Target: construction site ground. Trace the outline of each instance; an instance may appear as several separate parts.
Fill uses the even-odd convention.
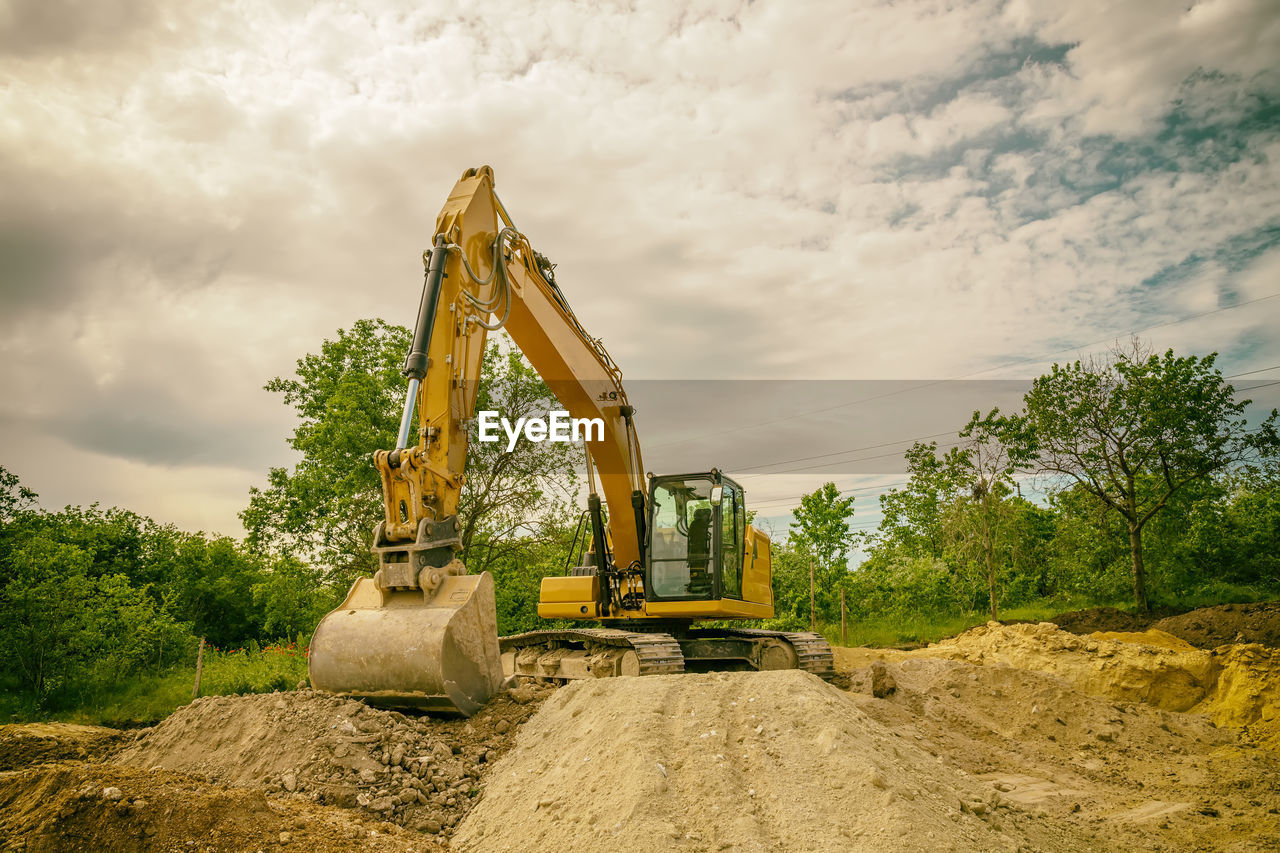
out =
[[[152,728],[129,732],[60,724],[0,726],[0,843],[4,850],[224,850],[699,851],[1278,850],[1280,838],[1280,605],[1219,606],[1156,621],[1127,621],[1119,610],[1067,614],[1052,623],[983,626],[919,650],[837,649],[834,684],[797,671],[657,676],[518,686],[467,721],[408,716],[309,691],[199,699]]]

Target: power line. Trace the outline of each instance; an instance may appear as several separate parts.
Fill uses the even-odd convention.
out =
[[[837,494],[846,495],[862,491],[877,492],[882,495],[897,487],[910,485],[910,481],[870,486],[855,487],[838,491]],[[807,492],[799,495],[779,498],[772,498],[757,504],[752,504],[752,509],[767,508],[778,508],[813,493]],[[1262,426],[1244,431],[1248,433],[1256,433],[1262,430]],[[1280,380],[1276,380],[1260,387],[1267,387],[1271,385],[1280,385]],[[848,460],[852,461],[863,461],[861,460]]]
[[[1050,352],[1039,357],[1024,359],[1006,364],[999,365],[957,378],[967,378],[1007,367],[1025,363],[1037,363],[1044,360],[1048,356],[1053,356],[1116,339],[1122,335],[1133,336],[1156,329],[1176,325],[1219,313],[1280,297],[1280,292],[1272,294],[1178,319],[1165,322],[1139,329],[1110,336],[1100,339]]]
[[[876,445],[855,448],[807,457],[734,469],[736,471],[750,471],[755,468],[770,467],[796,461],[807,461],[811,459],[825,458],[871,449],[909,442],[915,442],[958,433],[954,429],[943,432]],[[808,470],[825,466],[821,465],[814,465],[761,472],[757,474],[748,474],[745,476],[762,476]],[[888,453],[849,460],[840,460],[832,464],[853,463],[887,457],[895,454]],[[1280,379],[1240,390],[1250,391],[1280,384]],[[939,445],[939,450],[957,446],[963,442],[952,442]],[[1280,365],[1248,372],[1255,373],[1280,368]],[[1236,374],[1223,379],[1236,378],[1245,374]]]
[[[752,466],[734,468],[734,472],[747,471],[795,462],[805,461],[873,449],[911,442],[940,437],[946,435],[955,434],[953,430],[945,431],[925,436],[897,440],[880,444],[859,447],[810,456],[778,461]],[[763,472],[767,473],[784,473],[782,472]],[[860,460],[843,460],[847,461],[862,461]]]
[[[1280,368],[1280,365],[1274,365],[1272,366],[1243,372],[1224,377],[1226,379],[1238,378],[1240,377],[1273,370]]]
[[[778,471],[760,472],[746,476],[764,476],[810,470],[827,467],[827,464],[855,463],[900,455],[895,452],[871,455],[855,459],[841,460],[839,462],[796,467],[784,469]],[[937,449],[948,449],[957,446],[963,442],[958,441],[940,445]]]
[[[887,490],[901,486],[909,485],[909,481],[903,482],[871,486],[856,487],[848,489],[839,490],[838,494],[846,495],[854,492],[867,491]],[[751,508],[755,509],[761,506],[768,506],[776,504],[780,505],[803,497],[811,493],[803,493],[803,494],[782,498],[773,498],[758,504],[753,503]]]
[[[942,432],[873,445],[857,447],[810,456],[772,462],[757,465],[733,468],[734,472],[750,472],[760,468],[767,468],[792,462],[805,461],[836,456],[871,449],[932,439],[947,435],[953,434],[958,431],[948,430]],[[768,471],[757,474],[748,474],[745,476],[758,476],[787,473],[794,471],[810,470],[824,466],[818,465],[783,469],[776,471]],[[1280,364],[1223,377],[1225,379],[1231,379],[1275,369],[1280,369]],[[895,454],[882,454],[853,460],[839,460],[843,462],[857,462],[886,457]],[[1280,383],[1279,381],[1250,387],[1242,390],[1251,390],[1268,387]],[[942,447],[958,446],[959,442],[943,445]]]
[[[1179,324],[1280,297],[1280,292],[1272,294],[1178,319],[1165,322],[1057,350],[1034,357],[1025,358],[945,379],[935,380],[915,386],[816,409],[797,412],[767,421],[720,430],[716,432],[653,445],[655,447],[665,447],[739,431],[752,430],[797,418],[848,407],[855,404],[911,392],[947,382],[963,380],[989,372],[1023,364],[1042,362],[1048,357],[1094,345],[1126,335],[1132,336],[1156,329]]]

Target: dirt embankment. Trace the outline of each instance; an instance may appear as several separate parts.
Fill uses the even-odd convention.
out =
[[[1229,604],[1203,608],[1179,614],[1158,611],[1150,614],[1136,614],[1107,607],[1064,613],[1050,620],[1059,627],[1076,634],[1091,634],[1097,632],[1140,632],[1153,628],[1175,636],[1199,648],[1213,649],[1223,645],[1256,643],[1274,648],[1280,647],[1280,602]]]
[[[36,766],[20,772],[0,773],[0,847],[5,850],[57,853],[65,851],[203,851],[304,850],[313,853],[337,853],[348,850],[399,851],[444,849],[402,833],[392,824],[369,825],[347,810],[270,799],[260,790],[211,784],[185,774],[97,764],[66,763]]]
[[[992,622],[915,653],[920,655],[948,657],[980,664],[996,664],[1058,676],[1082,693],[1174,711],[1202,713],[1219,726],[1238,728],[1245,741],[1280,750],[1280,649],[1254,644],[1229,645],[1206,651],[1156,628],[1141,632],[1101,632],[1081,638],[1047,623],[1002,626]]]
[[[23,725],[0,725],[0,771],[17,769],[40,763],[71,760],[85,760],[104,757],[120,746],[128,736],[116,729],[66,723],[38,723]]]
[[[180,709],[160,725],[139,734],[137,741],[114,757],[117,764],[190,773],[207,780],[254,787],[285,798],[356,809],[370,820],[385,820],[444,840],[480,795],[480,781],[490,763],[511,747],[515,730],[533,714],[551,688],[532,684],[501,695],[470,720],[440,720],[373,708],[357,701],[309,691],[251,696],[204,698]]]

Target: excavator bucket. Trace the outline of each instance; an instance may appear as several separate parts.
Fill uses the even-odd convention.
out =
[[[382,589],[373,578],[359,578],[341,605],[324,617],[314,633],[310,647],[309,675],[315,689],[355,696],[375,705],[470,716],[482,707],[499,688],[502,679],[492,575],[486,572],[476,575],[447,575],[432,592],[421,589]]]

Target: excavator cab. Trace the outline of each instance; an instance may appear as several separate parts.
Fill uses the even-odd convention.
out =
[[[704,473],[653,477],[650,483],[649,541],[647,551],[646,598],[655,601],[707,601],[742,597],[742,556],[744,548],[745,523],[740,486],[715,472]]]

